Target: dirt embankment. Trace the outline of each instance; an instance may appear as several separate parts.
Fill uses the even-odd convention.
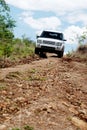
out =
[[[68,59],[66,58],[60,59],[55,56],[48,56],[48,58],[46,59],[42,59],[38,61],[35,61],[29,64],[20,65],[16,66],[13,68],[8,68],[0,69],[0,130],[8,130],[12,128],[19,128],[22,130],[25,125],[33,126],[35,130],[78,130],[79,127],[82,130],[87,130],[87,64],[82,62],[83,63],[71,60],[73,59]]]

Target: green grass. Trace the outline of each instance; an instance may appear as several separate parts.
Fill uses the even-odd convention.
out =
[[[24,126],[24,130],[34,130],[34,128],[30,126]]]
[[[6,84],[4,84],[0,83],[0,91],[6,89]]]
[[[30,76],[28,79],[28,80],[33,81],[35,80],[40,81],[45,81],[46,79],[46,77],[36,76]]]
[[[18,128],[12,128],[12,130],[21,130]]]
[[[21,73],[17,71],[15,72],[11,72],[5,77],[8,78],[16,78],[20,79],[21,75]]]
[[[68,57],[71,57],[72,56],[72,52],[67,51],[69,52],[65,55]]]
[[[36,69],[32,68],[30,71],[30,73],[35,73],[36,71]]]
[[[28,125],[24,126],[22,129],[18,128],[12,128],[12,130],[34,130],[34,128]]]

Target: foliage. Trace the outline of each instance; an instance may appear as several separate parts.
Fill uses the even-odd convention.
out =
[[[29,39],[27,37],[20,39],[18,38],[14,39],[12,49],[13,47],[13,50],[10,56],[11,57],[17,57],[21,58],[29,56],[34,54],[34,46],[35,46],[34,42]]]
[[[75,57],[77,57],[83,61],[87,61],[87,27],[86,27],[84,32],[83,32],[81,36],[77,37],[79,45],[75,53],[74,54]]]
[[[4,0],[0,0],[0,12],[9,11],[10,10],[8,6]]]
[[[4,59],[8,57],[16,57],[16,56],[20,58],[23,57],[25,57],[29,55],[32,55],[34,51],[34,45],[33,41],[32,41],[24,35],[23,34],[22,39],[16,38],[14,38],[13,29],[15,26],[15,21],[11,18],[9,14],[10,14],[10,9],[8,5],[6,4],[5,0],[0,0],[0,58],[4,58]]]
[[[29,56],[34,54],[34,46],[35,46],[34,42],[27,39],[26,41],[22,39],[16,38],[12,41],[11,45],[9,42],[8,45],[5,41],[4,43],[0,45],[0,58],[7,58],[8,57],[13,59],[13,57],[17,58],[21,58]]]
[[[87,44],[83,45],[82,44],[80,45],[79,46],[76,51],[72,51],[71,54],[69,51],[66,56],[68,57],[66,58],[71,58],[77,61],[81,62],[85,62],[87,65]]]
[[[80,54],[84,54],[87,53],[87,44],[83,45],[80,45],[77,50],[77,52],[82,53]]]
[[[10,55],[12,51],[11,45],[12,47],[11,43],[12,45],[12,41],[14,37],[13,31],[12,33],[14,26],[15,28],[15,21],[10,17],[9,12],[10,14],[10,9],[6,3],[5,0],[0,0],[0,57],[5,56],[3,57],[7,56],[6,57],[10,56]]]
[[[21,130],[18,128],[14,128],[11,130]]]
[[[12,40],[14,36],[12,31],[15,26],[15,21],[10,17],[9,12],[10,14],[10,9],[4,0],[0,0],[0,45],[2,43],[3,45],[3,42],[8,42]]]
[[[24,130],[34,130],[33,127],[27,126],[26,127],[25,125]]]
[[[78,36],[77,34],[77,40],[79,45],[76,51],[69,52],[67,53],[67,57],[73,58],[79,61],[83,61],[87,63],[87,28],[86,26],[84,33],[83,31],[82,35]]]
[[[30,126],[26,125],[25,127],[24,125],[24,130],[34,130],[34,128]],[[11,129],[14,130],[20,130],[22,129],[16,128]]]
[[[65,55],[68,57],[71,57],[72,56],[72,52],[68,51],[69,52]]]
[[[84,33],[83,31],[82,35],[78,36],[77,34],[77,39],[79,44],[81,45],[85,43],[85,39],[87,42],[87,28],[86,26]]]

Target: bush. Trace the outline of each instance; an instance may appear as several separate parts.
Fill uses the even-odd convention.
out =
[[[34,49],[35,45],[33,41],[29,40],[28,39],[24,40],[17,38],[18,39],[14,39],[11,43],[6,42],[0,43],[0,56],[1,60],[3,57],[4,59],[9,57],[9,58],[13,59],[20,58],[18,59],[25,57],[32,56],[34,53]]]
[[[86,54],[87,52],[87,45],[80,45],[77,50],[77,52],[84,54]]]
[[[34,128],[30,126],[26,125],[25,127],[24,125],[24,130],[34,130]],[[12,128],[12,130],[20,130],[22,129],[16,128]]]
[[[83,45],[80,45],[77,49],[77,50],[72,52],[72,53],[66,55],[71,58],[72,58],[72,59],[80,62],[84,62],[87,63],[87,44]]]
[[[34,130],[33,127],[27,126],[26,127],[25,125],[24,130]]]

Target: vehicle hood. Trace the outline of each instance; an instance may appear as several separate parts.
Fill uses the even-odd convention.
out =
[[[43,42],[43,40],[55,42],[62,42],[64,41],[60,40],[49,38],[44,38],[40,37],[36,40],[42,40]]]

